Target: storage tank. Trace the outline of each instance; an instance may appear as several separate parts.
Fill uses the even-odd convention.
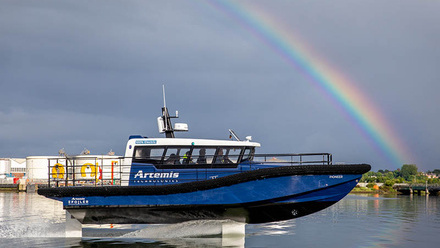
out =
[[[56,165],[58,163],[63,165],[64,166],[66,165],[66,161],[65,157],[59,156],[30,156],[26,158],[26,174],[28,179],[32,182],[47,182],[50,173],[49,170],[49,165],[52,167]]]
[[[10,163],[10,159],[4,158],[0,158],[0,179],[5,179],[7,175],[11,174],[10,173],[11,167]]]

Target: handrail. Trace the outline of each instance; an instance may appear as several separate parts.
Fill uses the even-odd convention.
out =
[[[276,159],[279,157],[289,157],[291,161],[283,161],[293,165],[312,164],[321,164],[326,165],[324,164],[331,165],[332,163],[332,154],[330,153],[294,153],[290,154],[258,154],[254,155],[254,159],[257,158],[264,158],[264,162],[271,163],[278,163],[283,162]],[[313,157],[319,156],[323,156],[321,160],[303,160],[304,157]],[[293,159],[298,157],[298,160]],[[268,159],[270,157],[273,159]]]
[[[48,158],[48,187],[83,186],[101,186],[124,185],[128,184],[132,175],[130,175],[131,164],[125,164],[126,159],[134,159],[131,157],[120,157],[88,156],[84,157]],[[255,154],[251,156],[249,160],[238,161],[240,155],[230,155],[229,157],[233,162],[225,162],[226,158],[220,162],[215,162],[214,157],[210,157],[206,163],[200,164],[196,163],[198,156],[191,156],[191,162],[183,163],[183,158],[180,158],[179,164],[155,164],[155,172],[160,173],[165,173],[170,170],[177,169],[188,169],[184,171],[179,170],[182,175],[194,175],[194,177],[186,178],[180,177],[178,182],[205,180],[212,178],[208,176],[216,173],[220,175],[241,172],[254,169],[263,166],[284,166],[307,165],[311,164],[332,165],[332,154],[328,153],[297,153],[293,154]]]

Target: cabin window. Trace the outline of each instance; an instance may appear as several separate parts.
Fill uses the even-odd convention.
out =
[[[207,163],[206,154],[206,148],[194,148],[192,152],[191,160],[196,164],[205,164]]]
[[[252,160],[253,153],[253,149],[249,147],[247,147],[244,152],[243,155],[242,161],[248,161]]]
[[[241,148],[227,148],[226,151],[225,156],[226,154],[227,159],[233,163],[237,163],[242,150]]]
[[[170,165],[174,164],[176,165],[181,164],[180,161],[180,154],[181,148],[176,148],[168,147],[166,151],[166,152],[164,160],[164,164],[168,164]]]
[[[154,148],[146,146],[136,146],[134,150],[133,162],[140,162],[157,164],[161,161],[164,150],[164,148],[162,147]]]
[[[181,149],[181,153],[182,155],[180,161],[181,164],[185,165],[194,164],[195,162],[193,161],[192,154],[192,148],[189,148],[185,147]]]
[[[150,158],[155,160],[160,161],[162,158],[164,150],[164,148],[151,148],[150,151],[151,151],[150,154]]]
[[[203,149],[205,152],[205,156],[201,156],[201,158],[205,157],[206,161],[206,164],[212,164],[214,161],[214,157],[216,153],[216,148],[201,148],[201,152]],[[200,164],[202,164],[201,162]]]
[[[146,158],[150,156],[150,149],[149,149],[142,147],[136,147],[134,153],[134,158],[137,159]]]
[[[162,147],[156,146],[136,146],[134,149],[133,158],[133,162],[138,163],[147,163],[156,165],[160,168],[174,168],[174,166],[181,168],[198,168],[227,167],[237,166],[241,161],[252,160],[254,149],[253,147],[231,147],[227,146],[219,147],[212,147],[207,146],[203,147],[199,146],[198,147],[192,146],[172,146],[170,147],[166,146]]]
[[[226,164],[230,161],[224,151],[226,149],[222,148],[218,148],[216,152],[216,155],[213,161],[214,164]]]
[[[214,164],[233,164],[238,162],[242,150],[241,148],[233,147],[219,147],[217,150],[216,155],[214,159]]]

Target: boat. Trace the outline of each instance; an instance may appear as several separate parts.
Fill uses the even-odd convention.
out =
[[[82,161],[66,155],[48,162],[48,187],[38,189],[38,194],[63,202],[63,208],[74,218],[83,224],[166,224],[197,220],[232,220],[242,223],[261,223],[281,221],[296,218],[317,212],[334,204],[343,198],[356,186],[362,175],[370,170],[371,166],[367,164],[337,164],[332,162],[332,153],[276,154],[256,154],[261,143],[253,142],[251,137],[241,140],[234,131],[230,130],[230,139],[225,140],[182,138],[175,138],[176,131],[188,131],[188,124],[176,123],[173,127],[171,119],[178,118],[177,110],[175,116],[170,116],[164,99],[162,114],[157,120],[160,133],[165,133],[165,138],[153,138],[136,135],[130,136],[126,145],[125,155],[106,163],[91,155]]]

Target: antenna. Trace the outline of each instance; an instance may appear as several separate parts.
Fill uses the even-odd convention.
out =
[[[166,109],[166,104],[165,91],[165,87],[163,84],[163,98],[164,106]]]
[[[178,111],[176,111],[176,115],[174,116],[170,116],[168,110],[166,106],[165,89],[164,84],[163,87],[163,97],[164,107],[162,107],[162,116],[161,116],[157,118],[159,133],[165,133],[166,138],[174,138],[174,132],[177,131],[188,131],[188,125],[184,123],[175,123],[174,128],[173,127],[171,122],[171,118],[178,118]]]
[[[237,141],[241,141],[240,140],[237,135],[233,130],[229,129],[229,131],[230,135],[236,139]]]

